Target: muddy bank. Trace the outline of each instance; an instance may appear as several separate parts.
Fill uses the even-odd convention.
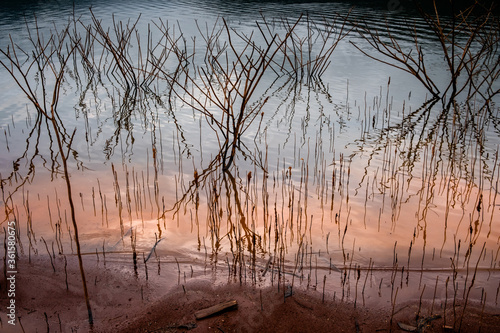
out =
[[[291,289],[289,284],[268,286],[261,282],[256,284],[233,281],[225,284],[211,271],[197,272],[196,266],[192,274],[179,274],[175,264],[149,265],[147,280],[144,267],[136,275],[127,256],[106,260],[88,255],[84,260],[94,320],[93,332],[329,332],[370,332],[401,331],[398,323],[409,325],[406,329],[417,328],[416,315],[420,318],[420,327],[426,326],[426,332],[442,332],[444,327],[461,327],[462,332],[497,332],[500,325],[500,309],[488,305],[484,307],[477,302],[471,301],[467,304],[464,316],[464,304],[457,302],[453,308],[453,299],[426,299],[422,300],[398,298],[394,310],[390,304],[364,305],[341,301],[338,295],[297,286]],[[7,320],[6,310],[9,300],[6,296],[6,283],[3,273],[1,279],[1,332],[90,332],[76,257],[70,256],[64,257],[56,256],[51,263],[47,256],[38,256],[19,258],[16,279],[16,325],[10,325]],[[204,319],[196,320],[195,312],[234,299],[238,306]]]
[[[415,321],[419,308],[419,302],[407,302],[396,305],[394,315],[391,308],[362,307],[329,298],[324,300],[321,293],[314,291],[295,290],[291,296],[286,297],[275,288],[260,289],[234,284],[213,288],[211,284],[204,282],[187,284],[184,288],[175,288],[167,295],[136,318],[118,325],[116,329],[123,332],[182,332],[186,331],[199,332],[383,332],[408,330],[425,328],[425,332],[453,331],[453,312],[450,308],[447,312],[447,324],[444,330],[443,310],[440,304],[433,307],[434,313],[430,315],[431,304],[427,302],[420,307],[420,323]],[[470,303],[461,325],[461,332],[497,332],[500,325],[499,312],[490,309],[483,311]],[[228,300],[236,300],[239,306],[201,320],[195,320],[195,312]],[[456,311],[462,313],[463,305],[457,305]],[[457,320],[456,331],[461,324]]]

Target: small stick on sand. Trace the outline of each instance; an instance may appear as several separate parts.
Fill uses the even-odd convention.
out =
[[[205,318],[223,311],[234,307],[237,307],[237,302],[236,300],[233,300],[215,305],[208,308],[204,309],[198,311],[194,313],[196,319],[199,320]]]

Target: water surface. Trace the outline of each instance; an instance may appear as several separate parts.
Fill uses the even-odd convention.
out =
[[[412,286],[434,285],[437,276],[443,287],[447,277],[460,270],[457,280],[465,290],[475,267],[484,274],[475,281],[474,297],[481,298],[481,290],[488,290],[488,302],[496,305],[495,292],[498,286],[499,218],[499,116],[496,96],[486,111],[481,97],[466,105],[458,98],[456,107],[449,111],[442,102],[430,102],[431,96],[413,76],[366,57],[352,43],[367,51],[371,46],[354,31],[339,43],[322,78],[313,82],[295,81],[268,71],[253,101],[258,102],[261,95],[270,96],[261,113],[241,138],[243,146],[227,176],[220,170],[209,174],[202,184],[190,192],[196,173],[201,173],[218,153],[217,137],[206,119],[178,96],[169,95],[168,84],[159,79],[131,99],[121,82],[108,73],[90,84],[80,62],[67,72],[58,102],[59,115],[68,133],[75,131],[69,162],[82,248],[86,253],[105,252],[123,253],[130,262],[133,250],[148,256],[159,238],[153,256],[169,263],[181,259],[184,266],[223,271],[227,265],[262,268],[271,257],[272,263],[286,272],[285,278],[309,286],[314,266],[325,274],[338,274],[329,281],[329,291],[345,294],[347,276],[337,272],[379,272],[372,284],[375,296],[386,272],[412,272],[400,287],[408,298],[420,296]],[[282,32],[284,18],[293,23],[304,13],[308,13],[294,31],[304,39],[312,21],[322,30],[322,20],[342,22],[336,14],[367,22],[374,29],[384,29],[386,19],[403,48],[412,48],[413,42],[405,22],[415,22],[422,30],[421,41],[430,75],[439,86],[447,84],[448,75],[439,51],[438,42],[410,7],[389,8],[384,2],[377,3],[323,2],[154,1],[142,2],[51,1],[4,4],[0,16],[0,48],[7,50],[11,38],[29,57],[32,47],[28,39],[36,24],[46,39],[69,23],[79,31],[92,22],[89,7],[104,27],[112,27],[112,19],[125,25],[139,20],[128,53],[139,60],[137,36],[141,36],[141,50],[147,49],[148,28],[154,41],[162,37],[158,28],[163,22],[173,36],[185,36],[186,50],[194,53],[189,66],[203,66],[204,42],[201,34],[213,27],[222,28],[222,17],[237,33],[254,34],[257,42],[262,42],[257,25],[266,21],[275,32]],[[1,153],[0,162],[5,220],[17,219],[23,251],[45,252],[41,237],[65,254],[74,253],[71,226],[61,165],[46,121],[37,122],[39,116],[8,74],[2,68],[0,97]],[[43,96],[39,77],[30,77],[39,96]],[[175,59],[164,62],[165,71],[174,71]],[[391,273],[384,286],[394,289]],[[101,68],[105,69],[112,57],[108,55]],[[84,24],[70,23],[75,16]],[[245,44],[235,38],[237,48]],[[350,20],[344,29],[354,27]],[[187,193],[186,201],[178,202]]]

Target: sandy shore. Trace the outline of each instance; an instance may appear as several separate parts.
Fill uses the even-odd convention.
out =
[[[0,300],[1,332],[182,332],[186,331],[195,332],[375,332],[404,331],[400,328],[417,328],[416,315],[420,314],[420,323],[426,332],[452,331],[455,312],[455,331],[461,326],[461,332],[499,332],[500,322],[500,308],[480,305],[469,301],[461,323],[464,304],[457,303],[453,312],[452,299],[431,301],[426,299],[420,304],[419,300],[398,300],[394,309],[389,305],[373,306],[344,302],[330,294],[323,295],[321,290],[306,290],[300,287],[266,286],[234,281],[222,284],[213,272],[181,276],[173,265],[163,264],[159,273],[156,265],[149,265],[147,280],[144,270],[135,275],[130,262],[123,260],[104,261],[102,256],[98,262],[97,257],[85,256],[84,260],[94,321],[93,329],[89,327],[77,261],[75,256],[62,257],[57,255],[51,263],[47,256],[31,256],[31,263],[27,257],[19,257],[15,291],[16,318],[15,325],[8,324],[7,309],[10,300],[6,295],[6,282],[3,273],[0,279],[2,296]],[[235,299],[237,306],[199,321],[194,315],[197,311]]]

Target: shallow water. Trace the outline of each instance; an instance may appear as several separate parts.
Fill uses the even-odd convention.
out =
[[[489,294],[488,302],[497,305],[499,278],[500,205],[498,196],[500,167],[498,156],[500,141],[498,96],[492,102],[490,112],[483,111],[480,98],[469,107],[462,105],[451,111],[443,111],[443,103],[429,104],[430,94],[411,75],[370,59],[353,47],[353,42],[365,50],[370,46],[354,32],[349,35],[334,50],[330,65],[319,81],[308,84],[267,73],[253,103],[262,95],[270,96],[262,111],[240,140],[244,145],[227,177],[220,171],[209,173],[205,182],[194,188],[176,214],[171,210],[193,182],[195,169],[199,174],[219,151],[216,136],[204,118],[178,97],[169,100],[168,85],[161,81],[150,86],[154,94],[139,91],[135,104],[126,99],[123,86],[108,75],[88,86],[80,64],[68,71],[59,100],[59,115],[68,133],[76,129],[69,162],[81,244],[84,253],[134,252],[172,262],[179,259],[185,267],[208,265],[223,272],[228,264],[237,276],[237,267],[264,267],[270,256],[274,265],[308,286],[315,268],[324,273],[339,269],[354,276],[358,267],[364,274],[379,272],[374,291],[387,272],[411,272],[405,285],[401,276],[401,296],[418,297],[422,284],[432,288],[438,275],[443,288],[447,277],[458,271],[461,291],[466,290],[475,271],[486,272],[476,279],[472,297],[481,298],[481,288]],[[154,40],[161,37],[156,25],[166,21],[177,37],[183,32],[189,52],[196,51],[190,66],[203,63],[204,46],[200,31],[213,26],[222,27],[221,16],[238,32],[258,35],[257,24],[266,19],[279,33],[282,16],[292,22],[307,10],[311,22],[349,13],[350,2],[305,3],[207,1],[107,2],[77,1],[74,7],[60,1],[10,6],[0,12],[0,48],[7,49],[10,33],[14,42],[29,53],[28,28],[34,26],[33,11],[45,38],[68,22],[73,12],[86,24],[92,22],[88,6],[105,27],[111,24],[112,12],[116,21],[135,22],[140,12],[137,28],[144,48],[149,26]],[[3,205],[8,204],[2,220],[17,219],[21,252],[46,252],[42,237],[60,253],[74,253],[73,234],[60,162],[44,121],[37,123],[37,113],[4,69],[0,76],[0,101],[1,148],[0,171],[3,181]],[[411,47],[412,41],[401,23],[408,19],[424,25],[410,9],[364,5],[352,9],[351,19],[367,18],[371,27],[383,28],[385,23],[379,15],[386,15],[401,45]],[[436,41],[428,31],[422,30],[421,38],[431,75],[437,84],[446,84],[447,75]],[[355,282],[346,276],[330,280],[329,290],[341,294]],[[302,20],[295,32],[306,37],[307,24]],[[29,134],[35,124],[40,124],[40,136]],[[394,289],[393,273],[384,280]],[[136,60],[138,44],[129,50]]]

